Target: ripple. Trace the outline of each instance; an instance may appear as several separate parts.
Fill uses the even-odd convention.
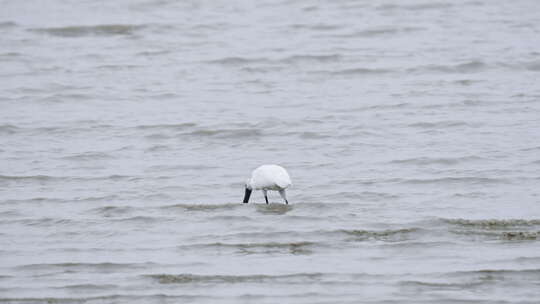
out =
[[[411,287],[416,289],[414,290],[421,289],[433,289],[438,291],[445,290],[452,290],[461,291],[469,289],[474,289],[480,287],[488,282],[474,282],[452,283],[435,282],[419,281],[402,281],[398,283],[404,287]]]
[[[430,10],[434,10],[448,8],[454,6],[450,3],[444,2],[425,2],[427,3],[411,4],[407,5],[387,4],[377,7],[378,10],[410,10],[415,11]]]
[[[470,73],[479,72],[485,70],[488,66],[484,62],[478,61],[472,61],[468,62],[454,65],[428,65],[412,68],[407,69],[407,72],[411,73],[420,72],[430,72],[453,73]]]
[[[115,219],[114,221],[119,222],[125,222],[146,224],[157,223],[162,223],[168,221],[173,221],[174,219],[175,218],[165,217],[144,216],[136,216],[132,217]]]
[[[59,287],[55,287],[55,289],[66,289],[79,292],[92,291],[113,290],[119,288],[119,286],[118,285],[110,284],[75,284],[73,285],[67,285]]]
[[[386,74],[394,72],[393,70],[378,68],[347,68],[349,69],[345,69],[334,71],[328,72],[324,71],[315,73],[327,73],[335,75],[345,75],[343,76],[352,75],[379,75]]]
[[[540,71],[540,61],[533,61],[524,64],[525,68],[530,71]]]
[[[90,161],[101,160],[112,159],[115,157],[114,156],[105,152],[82,152],[84,153],[80,153],[62,157],[60,159],[75,161]]]
[[[411,234],[419,232],[423,230],[419,228],[404,228],[400,229],[396,229],[380,230],[381,231],[373,230],[354,230],[346,229],[333,231],[332,233],[338,232],[346,235],[354,238],[348,240],[350,241],[363,241],[370,240],[393,241],[402,241],[411,238]]]
[[[172,303],[191,302],[204,299],[214,299],[216,298],[211,296],[179,295],[167,295],[161,294],[139,295],[130,295],[115,294],[110,295],[91,297],[36,297],[32,298],[28,297],[24,298],[6,298],[0,297],[0,303],[26,303],[24,304],[33,303],[31,304],[40,303],[64,303],[68,304],[77,303],[85,304],[92,303],[100,304],[107,303],[165,303],[171,302]]]
[[[158,281],[160,284],[181,284],[204,283],[243,283],[247,282],[252,283],[279,282],[297,282],[308,283],[311,281],[317,281],[324,275],[320,273],[297,273],[299,274],[277,275],[265,275],[261,274],[251,275],[208,275],[186,274],[180,274],[176,275],[168,274],[147,275],[145,276]]]
[[[511,240],[535,240],[540,239],[540,231],[535,232],[521,231],[513,231],[509,232],[503,232],[501,236],[502,239]]]
[[[0,22],[0,29],[7,28],[12,28],[17,26],[18,25],[14,22],[10,21],[6,21],[4,22]]]
[[[144,28],[144,25],[116,24],[104,24],[106,25],[80,26],[50,27],[51,28],[36,28],[30,29],[30,31],[48,34],[53,36],[62,37],[69,37],[71,38],[75,37],[96,36],[105,36],[128,35],[132,35],[137,31]]]
[[[471,126],[471,124],[467,122],[461,121],[439,121],[437,122],[423,122],[413,123],[408,125],[409,127],[427,129],[444,129],[453,127],[470,126]]]
[[[480,239],[491,240],[516,241],[528,241],[540,239],[540,231],[506,231],[480,230],[468,230],[451,230],[450,232],[457,235],[462,235],[470,239],[476,240]]]
[[[269,63],[270,61],[269,59],[265,58],[256,58],[236,57],[225,57],[223,58],[207,61],[207,63],[222,65],[227,65],[238,66],[257,63]]]
[[[540,269],[523,269],[519,270],[513,269],[480,269],[482,270],[462,271],[458,271],[445,274],[450,277],[472,277],[480,280],[499,281],[503,281],[509,279],[540,280]]]
[[[460,163],[476,161],[483,160],[483,158],[475,156],[465,156],[461,157],[424,157],[393,160],[388,163],[393,163],[411,165],[423,165],[421,166],[430,165],[456,165]]]
[[[540,226],[540,220],[536,219],[527,220],[523,219],[488,219],[480,220],[458,219],[442,219],[442,221],[448,224],[459,226],[468,227],[480,228],[487,229],[498,229],[512,227],[533,227]]]
[[[46,263],[32,264],[16,266],[15,269],[20,270],[36,271],[37,270],[65,270],[80,271],[91,270],[99,272],[110,272],[123,271],[137,269],[143,269],[155,266],[155,263],[118,263],[104,262],[102,263]]]
[[[185,133],[180,134],[180,136],[184,136],[207,137],[213,137],[226,139],[241,138],[258,137],[262,135],[262,131],[255,129],[201,129],[193,132]]]
[[[342,56],[338,54],[330,54],[328,55],[295,55],[281,59],[280,62],[292,64],[300,63],[304,62],[308,63],[315,62],[321,63],[330,62],[336,62],[342,59]]]
[[[137,209],[129,206],[105,206],[99,208],[91,209],[90,212],[101,215],[105,217],[113,217],[125,215],[133,212]]]
[[[295,209],[292,205],[276,203],[271,203],[273,204],[255,204],[257,212],[264,214],[268,214],[283,215]]]
[[[175,124],[165,124],[145,125],[139,125],[135,127],[136,129],[145,130],[149,130],[160,129],[177,131],[178,130],[183,130],[196,126],[196,124],[194,123],[177,123]]]
[[[301,30],[324,31],[332,31],[340,29],[346,27],[343,25],[327,24],[321,23],[317,23],[319,24],[295,24],[289,25],[289,27],[296,30],[300,29]]]
[[[16,133],[22,129],[18,127],[10,124],[2,124],[4,125],[0,125],[0,134],[5,135],[11,135]]]
[[[404,179],[398,180],[399,183],[406,184],[440,184],[444,185],[461,184],[476,185],[499,184],[505,184],[509,182],[505,179],[499,178],[475,177],[449,177],[426,179]]]
[[[37,175],[24,176],[20,176],[0,175],[0,181],[11,182],[16,182],[20,181],[25,182],[41,182],[74,181],[82,181],[103,180],[116,181],[125,180],[129,180],[131,181],[140,179],[137,177],[123,175],[113,174],[114,175],[98,176],[93,177],[61,176]]]
[[[229,204],[178,204],[159,207],[161,208],[159,209],[170,210],[189,211],[193,211],[210,212],[218,210],[234,210],[243,206],[240,204],[234,204]]]
[[[220,242],[204,244],[187,245],[178,247],[181,249],[193,249],[197,250],[204,249],[213,251],[225,249],[230,249],[241,254],[263,254],[284,253],[296,255],[311,254],[310,248],[318,243],[303,241],[299,241],[297,242],[264,242],[242,243],[222,243]]]
[[[348,34],[333,35],[332,37],[352,38],[359,37],[373,37],[380,36],[384,35],[385,36],[397,34],[402,33],[415,32],[424,30],[424,28],[418,27],[405,27],[401,28],[391,27],[385,28],[379,28],[369,29],[358,31]]]
[[[41,217],[43,218],[28,218],[20,219],[4,220],[3,223],[6,224],[10,224],[17,223],[22,224],[26,226],[49,227],[54,227],[64,225],[68,225],[70,226],[77,222],[73,221],[75,220],[64,218]]]

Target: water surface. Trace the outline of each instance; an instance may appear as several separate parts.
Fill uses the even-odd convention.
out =
[[[507,1],[306,1],[191,1],[125,0],[97,3],[90,1],[5,1],[0,1],[0,293],[0,302],[14,303],[392,303],[536,303],[540,295],[540,95],[539,2],[531,0]],[[242,205],[243,184],[253,168],[265,163],[279,163],[288,169],[294,184],[288,192],[290,206],[282,205],[276,192],[269,195],[273,204],[265,205],[261,193],[253,193],[251,204]]]

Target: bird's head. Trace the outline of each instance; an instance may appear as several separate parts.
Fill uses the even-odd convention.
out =
[[[251,179],[248,179],[245,184],[245,195],[243,201],[243,203],[248,203],[249,201],[250,196],[252,191]]]

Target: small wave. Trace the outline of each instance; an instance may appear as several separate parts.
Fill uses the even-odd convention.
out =
[[[120,222],[131,222],[148,224],[153,223],[160,223],[173,220],[172,218],[166,217],[162,217],[142,216],[133,216],[135,217],[121,218],[115,219],[115,221]]]
[[[124,70],[132,70],[137,69],[143,67],[142,65],[124,64],[110,64],[106,65],[100,65],[95,67],[96,69],[103,70],[119,71]]]
[[[462,271],[458,271],[450,273],[446,273],[445,276],[450,277],[456,277],[461,279],[466,278],[474,278],[479,281],[486,281],[493,282],[494,280],[501,281],[508,279],[516,280],[517,278],[522,279],[531,279],[536,281],[540,276],[540,269],[523,269],[519,270],[511,269],[482,269],[480,270]]]
[[[407,69],[407,72],[413,73],[418,72],[430,72],[453,73],[470,73],[479,72],[485,70],[488,66],[484,63],[480,61],[472,61],[464,63],[455,65],[428,65],[412,68]]]
[[[329,55],[294,55],[280,60],[280,62],[293,64],[303,62],[317,62],[321,63],[326,62],[336,62],[340,60],[341,56],[337,54],[331,54]]]
[[[479,228],[488,229],[499,229],[513,227],[531,227],[540,226],[540,220],[536,219],[527,220],[521,219],[490,219],[480,220],[458,219],[442,219],[442,221],[448,224],[453,225],[467,227]]]
[[[330,197],[338,197],[342,199],[361,200],[384,200],[395,199],[399,197],[399,196],[387,193],[381,192],[365,191],[361,191],[363,192],[341,192],[330,194],[332,195],[328,198],[330,199]]]
[[[8,52],[6,53],[2,53],[0,54],[0,58],[5,59],[21,57],[22,55],[21,53],[17,52]]]
[[[406,5],[388,4],[382,5],[376,8],[379,10],[411,10],[415,11],[428,10],[448,8],[454,6],[450,3],[442,2],[425,2],[427,3],[413,4]]]
[[[171,210],[192,211],[196,211],[209,212],[219,210],[233,210],[242,207],[241,204],[229,204],[178,204],[159,207],[162,209]]]
[[[230,283],[230,284],[247,282],[252,283],[279,282],[283,282],[300,281],[305,283],[318,280],[324,275],[320,273],[298,273],[300,274],[278,275],[265,275],[261,274],[253,275],[208,275],[186,274],[180,274],[176,275],[168,274],[144,275],[155,280],[162,284],[180,284],[203,283]]]
[[[377,105],[365,106],[361,107],[349,108],[339,110],[339,112],[346,113],[361,111],[380,110],[402,109],[410,106],[410,104],[408,103],[395,103],[397,104]],[[363,129],[366,126],[362,126]]]
[[[108,159],[112,159],[115,158],[111,155],[107,153],[103,152],[82,152],[84,153],[80,153],[68,156],[61,157],[61,159],[67,160],[80,161],[91,161]]]
[[[444,129],[453,127],[468,126],[472,126],[468,123],[463,121],[440,121],[438,122],[421,122],[409,124],[408,127],[427,129]]]
[[[149,56],[147,57],[155,56],[159,56],[169,54],[172,52],[169,50],[156,50],[154,51],[145,51],[139,52],[135,55],[138,56]]]
[[[19,217],[24,215],[25,214],[19,211],[13,210],[7,210],[5,211],[0,211],[0,217],[4,217],[12,219],[16,217]],[[1,232],[0,234],[1,236]]]
[[[455,230],[451,230],[450,232],[458,235],[462,235],[468,238],[477,239],[488,239],[508,241],[522,241],[535,240],[540,239],[540,232],[536,231],[504,231],[502,232],[498,231],[494,231],[493,228],[483,228],[486,229],[492,229],[490,230]]]
[[[13,28],[17,26],[18,25],[14,22],[10,21],[6,21],[4,22],[0,22],[0,29],[4,29]]]
[[[530,71],[540,71],[540,61],[532,61],[534,62],[529,62],[524,64],[526,69]]]
[[[405,287],[424,288],[430,289],[432,288],[438,290],[456,290],[460,291],[472,288],[476,288],[480,286],[485,284],[485,282],[475,282],[453,283],[427,282],[425,281],[403,281],[398,283]]]
[[[346,69],[335,71],[329,72],[330,74],[335,75],[345,75],[343,76],[350,75],[378,75],[387,74],[392,72],[392,70],[379,68],[348,68],[350,69]],[[322,72],[325,73],[329,73],[327,72]]]
[[[258,63],[269,63],[270,61],[269,59],[263,58],[255,58],[235,57],[224,57],[226,58],[222,58],[214,60],[207,61],[207,63],[223,65],[230,65],[235,66],[251,64]]]
[[[48,201],[60,202],[64,202],[65,200],[57,198],[56,198],[36,197],[35,198],[19,199],[11,199],[3,201],[0,201],[1,203],[6,204],[13,204],[32,203],[40,203]]]
[[[214,216],[209,218],[209,220],[214,221],[222,221],[229,222],[227,221],[236,222],[244,222],[253,221],[255,220],[251,217],[246,216],[230,215],[221,215],[219,216]]]
[[[0,181],[4,180],[5,181],[17,181],[21,180],[26,181],[26,180],[37,181],[47,181],[56,179],[55,177],[43,175],[25,176],[12,176],[0,175]]]
[[[49,28],[38,28],[30,29],[30,31],[48,34],[53,36],[62,37],[74,37],[97,36],[133,35],[137,31],[144,28],[146,26],[140,25],[109,24],[111,25],[78,26],[55,27]]]
[[[332,31],[340,29],[344,27],[343,25],[327,24],[320,23],[316,24],[294,24],[290,25],[290,28],[297,30],[303,30],[322,31]]]
[[[538,257],[519,257],[512,260],[515,261],[519,263],[532,263],[540,265],[540,256],[536,256]]]
[[[422,179],[403,179],[397,181],[403,184],[468,184],[470,185],[475,184],[479,184],[483,185],[488,184],[499,184],[508,182],[504,179],[500,178],[475,177],[474,177],[446,177],[442,178]]]
[[[538,60],[532,60],[534,61],[522,62],[500,62],[499,65],[500,66],[508,69],[521,71],[525,70],[526,71],[536,72],[540,71],[540,61]],[[513,96],[514,97],[523,97],[526,95],[522,94],[518,94]]]
[[[108,284],[77,284],[73,285],[67,285],[59,287],[53,287],[56,289],[66,289],[76,291],[74,290],[85,292],[83,291],[94,290],[98,291],[107,290],[111,290],[115,289],[119,287],[118,285]]]
[[[477,83],[478,83],[482,82],[478,80],[462,79],[460,80],[456,80],[452,82],[452,83],[464,86],[470,86]]]
[[[443,158],[443,157],[438,158],[426,157],[414,158],[394,160],[390,161],[390,163],[404,164],[419,165],[454,165],[466,162],[482,160],[482,157],[472,156],[465,156],[463,157],[447,157]]]
[[[464,192],[456,193],[452,194],[453,197],[466,198],[480,198],[486,196],[486,193],[478,191],[474,191],[470,192]]]
[[[336,37],[348,38],[361,37],[372,37],[386,35],[384,36],[391,35],[401,33],[414,32],[424,30],[424,28],[416,27],[411,27],[397,28],[390,27],[386,28],[380,28],[363,30],[351,33],[350,34],[334,35]]]
[[[300,138],[305,139],[320,139],[333,137],[329,135],[325,135],[317,132],[305,131],[306,132],[302,132],[296,133],[298,132],[290,133],[285,134],[288,135],[298,134]]]
[[[7,124],[2,124],[4,125],[0,125],[0,134],[5,135],[9,135],[14,134],[18,131],[22,129],[13,125]]]
[[[121,198],[117,195],[107,195],[105,196],[100,196],[80,197],[75,199],[65,200],[66,201],[88,202],[92,202],[97,201],[101,202],[104,201],[109,201],[118,200]]]
[[[176,131],[177,130],[183,130],[196,126],[196,124],[194,123],[178,123],[174,124],[166,124],[146,125],[140,125],[135,127],[136,129],[145,130],[163,129]]]
[[[535,240],[540,239],[540,231],[536,232],[522,231],[513,231],[509,232],[503,232],[501,236],[502,239],[511,240]]]
[[[210,296],[188,295],[168,295],[160,294],[138,295],[131,295],[113,294],[115,295],[110,295],[91,297],[46,297],[24,298],[4,298],[0,297],[0,303],[11,303],[9,304],[18,303],[30,304],[43,303],[63,303],[67,304],[80,303],[148,303],[173,303],[194,302],[198,300],[204,299],[208,300],[217,298]]]
[[[352,241],[356,241],[373,240],[371,239],[386,241],[402,241],[408,238],[410,234],[415,233],[422,230],[419,228],[402,228],[404,229],[399,229],[379,230],[381,231],[373,230],[351,230],[345,229],[335,231],[353,237]]]
[[[270,204],[255,204],[257,212],[264,214],[269,214],[282,215],[294,210],[294,209],[293,205],[286,204],[280,203],[272,203]]]
[[[172,165],[157,165],[151,166],[145,171],[151,172],[155,172],[176,171],[174,172],[190,170],[196,171],[205,170],[211,170],[216,169],[219,167],[196,164],[190,165],[174,165],[170,164]]]
[[[123,175],[113,174],[114,175],[100,176],[96,176],[94,177],[90,176],[86,177],[68,176],[54,176],[44,175],[22,176],[16,176],[0,175],[0,182],[4,181],[5,182],[46,182],[69,181],[83,181],[102,180],[117,181],[124,180],[128,180],[132,181],[140,179],[140,177],[136,177]]]
[[[219,130],[215,129],[214,130],[204,129],[193,131],[194,132],[184,133],[180,134],[180,136],[187,136],[204,137],[229,138],[239,138],[254,137],[258,137],[262,135],[262,131],[255,129],[223,129]]]
[[[22,219],[4,220],[4,222],[14,223],[18,223],[29,226],[47,227],[51,226],[72,225],[76,222],[74,221],[69,219],[63,218],[58,218],[45,217],[41,218],[28,218]]]
[[[155,152],[168,151],[174,148],[168,145],[154,145],[150,147],[145,149],[145,152],[149,153],[151,152]],[[154,137],[150,137],[150,139],[155,139]]]
[[[50,263],[31,264],[16,266],[15,269],[22,270],[30,270],[28,271],[43,270],[60,269],[63,270],[86,270],[90,269],[101,272],[112,271],[124,270],[139,269],[143,269],[156,265],[153,263],[115,263],[106,262],[102,263]]]
[[[261,253],[265,254],[285,252],[285,253],[297,255],[313,253],[309,248],[316,244],[313,242],[301,241],[299,242],[274,242],[252,243],[221,243],[221,242],[205,244],[188,245],[179,247],[182,249],[201,248],[210,249],[213,251],[223,249],[231,249],[243,254],[252,254]]]
[[[135,210],[135,208],[128,206],[106,206],[98,208],[97,208],[90,210],[90,212],[101,215],[105,217],[112,217],[125,215],[131,213]]]

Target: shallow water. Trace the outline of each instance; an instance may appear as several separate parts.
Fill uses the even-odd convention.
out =
[[[53,1],[0,1],[0,282],[0,302],[15,303],[276,303],[536,303],[540,295],[540,95],[539,2],[531,0],[509,1],[300,1],[113,1]],[[272,204],[265,205],[261,193],[254,193],[250,204],[242,205],[243,184],[253,168],[264,163],[279,163],[288,169],[294,184],[288,191],[290,206],[282,205],[278,194],[270,193]]]

